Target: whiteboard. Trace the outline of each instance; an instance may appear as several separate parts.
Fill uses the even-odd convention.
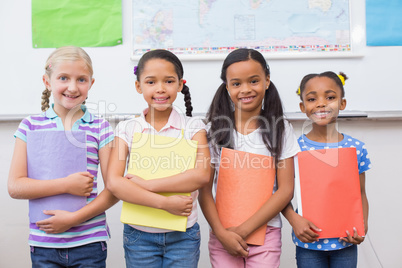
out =
[[[306,58],[288,58],[279,59],[266,55],[271,68],[271,79],[277,86],[286,112],[299,112],[299,99],[295,92],[303,76],[307,74],[331,70],[336,72],[343,71],[351,78],[346,81],[345,87],[347,103],[346,110],[376,111],[402,110],[402,93],[400,77],[400,73],[402,58],[402,47],[369,47],[363,46],[361,52],[364,57]],[[0,115],[31,114],[40,113],[41,92],[44,88],[42,77],[44,70],[45,61],[53,49],[36,49],[32,48],[31,29],[31,0],[22,0],[18,2],[12,1],[2,1],[0,5],[0,37],[1,35],[0,49],[2,57],[0,63],[1,93]],[[100,115],[109,114],[128,114],[139,113],[146,107],[146,103],[141,95],[136,92],[134,82],[133,68],[138,62],[131,60],[132,51],[131,34],[131,0],[123,0],[123,44],[115,47],[84,48],[92,58],[93,62],[95,83],[89,93],[89,97],[87,101],[91,111]],[[205,113],[210,105],[213,95],[221,82],[219,78],[222,60],[218,59],[201,61],[192,59],[183,61],[184,75],[192,95],[194,113]],[[352,0],[359,7],[353,14],[360,22],[360,30],[365,30],[365,0]],[[175,103],[184,109],[184,102],[179,95]]]

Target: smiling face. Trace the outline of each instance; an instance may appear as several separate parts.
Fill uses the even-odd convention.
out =
[[[311,119],[315,125],[325,126],[331,123],[336,122],[340,110],[344,110],[346,106],[346,100],[342,98],[342,94],[341,90],[334,80],[330,78],[326,77],[318,77],[318,76],[311,79],[307,82],[303,91],[302,96],[303,101],[300,103],[300,107],[301,111],[307,115],[307,117]]]
[[[86,64],[83,60],[68,61],[63,61],[52,66],[51,76],[45,75],[43,77],[43,81],[47,89],[51,91],[54,99],[54,110],[59,114],[64,114],[69,111],[80,106],[86,99],[89,91],[94,82],[94,81]]]
[[[168,61],[156,58],[148,60],[145,64],[138,81],[135,84],[138,93],[143,94],[144,98],[148,104],[150,109],[161,112],[170,112],[172,108],[172,105],[177,96],[177,93],[181,91],[183,87],[183,80],[178,78],[174,65]]]
[[[262,108],[262,103],[266,90],[269,86],[270,82],[269,76],[266,75],[260,63],[254,60],[243,61],[237,62],[229,66],[226,73],[227,89],[235,106],[235,111],[240,110],[244,112],[259,114]]]

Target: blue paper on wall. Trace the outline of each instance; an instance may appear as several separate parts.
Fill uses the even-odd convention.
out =
[[[48,180],[65,177],[74,173],[87,171],[86,140],[86,135],[85,131],[27,131],[27,157],[28,177],[33,179],[44,180]],[[51,217],[51,216],[43,214],[42,210],[64,210],[72,212],[77,210],[86,205],[87,198],[83,196],[79,196],[67,194],[58,195],[29,200],[29,214],[30,222],[34,223],[41,220]]]
[[[398,0],[390,0],[386,1],[380,0],[366,0],[366,26],[367,46],[402,46],[402,1]]]

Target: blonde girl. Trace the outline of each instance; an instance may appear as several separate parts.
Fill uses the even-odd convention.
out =
[[[102,173],[105,177],[110,150],[109,144],[113,139],[114,135],[108,122],[91,114],[83,104],[94,82],[92,63],[90,58],[84,50],[78,47],[62,47],[55,50],[49,57],[46,63],[43,78],[43,82],[46,88],[42,95],[42,113],[38,115],[32,115],[22,120],[15,134],[16,140],[8,181],[8,190],[11,197],[17,199],[34,199],[66,193],[86,197],[86,206],[74,212],[59,210],[45,210],[43,213],[52,217],[30,224],[29,244],[31,248],[32,267],[105,267],[107,252],[106,242],[109,238],[109,232],[104,211],[116,203],[117,199],[105,189],[98,196],[98,165],[100,164]],[[70,174],[66,177],[43,180],[27,177],[27,133],[43,131],[70,131],[85,131],[87,136],[86,146],[87,154],[87,171]],[[54,103],[49,106],[49,97],[52,92]],[[54,169],[61,168],[55,165]]]

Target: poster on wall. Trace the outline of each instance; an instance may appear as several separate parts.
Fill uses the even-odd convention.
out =
[[[390,0],[386,2],[379,0],[366,0],[366,21],[367,43],[368,46],[402,46],[402,1],[398,0]]]
[[[174,0],[132,0],[132,16],[133,60],[137,59],[148,50],[159,48],[167,49],[184,58],[200,59],[205,58],[223,58],[231,51],[240,47],[254,48],[265,54],[295,57],[302,55],[311,55],[322,57],[331,55],[352,54],[353,50],[351,32],[350,4],[348,0],[229,0],[190,0],[186,1]]]
[[[56,1],[50,0],[32,0],[32,44],[34,48],[54,48],[71,45],[75,46],[86,47],[117,46],[116,45],[122,44],[122,9],[121,0],[106,0],[102,1],[94,0],[88,0],[84,1],[78,0],[60,0]]]

